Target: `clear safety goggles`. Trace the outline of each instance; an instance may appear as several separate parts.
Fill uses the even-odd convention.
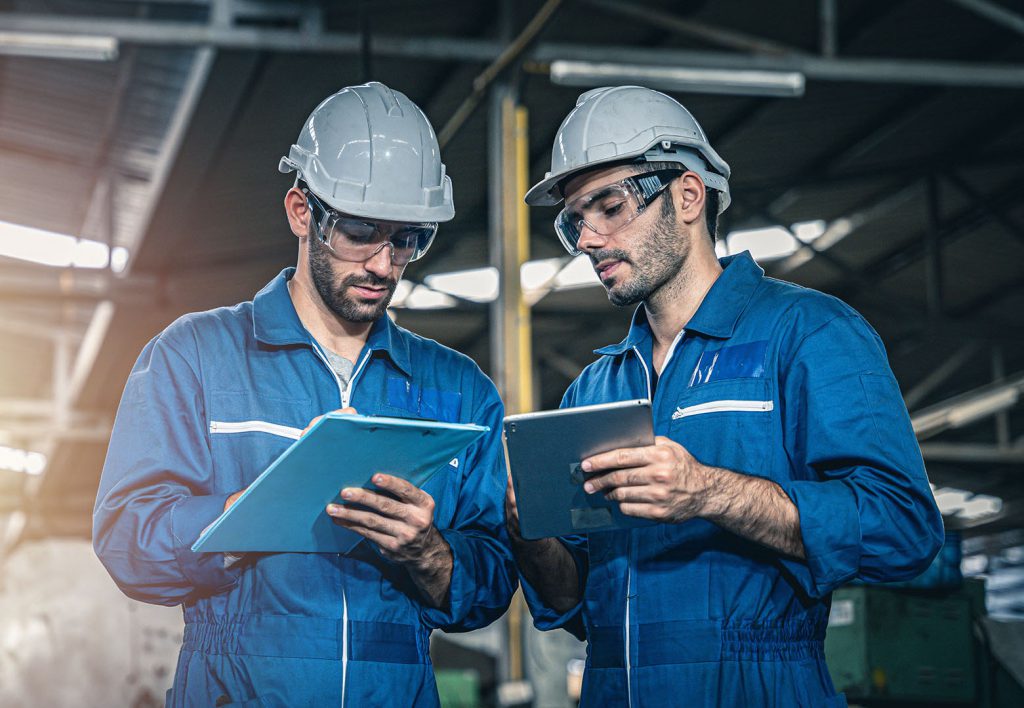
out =
[[[656,199],[665,191],[674,179],[684,174],[685,170],[667,169],[634,175],[617,182],[597,188],[568,202],[555,219],[554,226],[557,234],[563,245],[570,254],[577,255],[582,252],[578,245],[584,225],[601,236],[609,236],[623,228],[636,218]]]
[[[391,262],[395,265],[404,265],[423,256],[430,247],[438,229],[438,223],[408,223],[373,220],[343,214],[328,207],[303,184],[299,187],[307,198],[319,238],[337,258],[351,262],[364,262],[377,254],[385,247],[390,247]]]

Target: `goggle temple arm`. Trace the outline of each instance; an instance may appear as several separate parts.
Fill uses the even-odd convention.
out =
[[[629,178],[634,184],[642,198],[645,205],[655,196],[664,190],[670,183],[675,178],[685,173],[685,170],[669,169],[646,173],[642,173]]]

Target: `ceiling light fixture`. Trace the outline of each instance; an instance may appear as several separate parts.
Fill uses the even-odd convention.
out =
[[[13,258],[56,267],[103,268],[111,267],[116,272],[121,272],[125,269],[129,255],[128,251],[122,247],[114,247],[113,251],[105,244],[94,240],[84,239],[7,222],[0,221],[0,257]]]
[[[0,32],[0,55],[41,58],[103,61],[112,61],[118,58],[118,40],[113,37],[14,32]]]
[[[557,60],[550,63],[550,77],[552,82],[559,85],[582,87],[637,84],[663,90],[704,93],[759,96],[798,97],[804,94],[806,77],[800,72],[724,69],[694,68]]]
[[[499,274],[496,267],[482,267],[473,269],[429,275],[424,278],[424,284],[436,291],[474,302],[490,302],[497,299],[499,290]]]

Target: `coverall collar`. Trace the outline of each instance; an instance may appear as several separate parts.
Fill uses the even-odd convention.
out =
[[[700,333],[710,337],[726,339],[732,336],[739,318],[764,275],[764,271],[753,259],[748,251],[719,259],[723,270],[686,326],[686,330]],[[652,339],[645,308],[642,304],[635,311],[630,329],[625,339],[618,343],[595,350],[598,355],[619,355],[632,348],[647,345]]]
[[[295,274],[295,267],[288,267],[257,293],[253,300],[253,312],[254,334],[258,341],[276,346],[299,345],[310,345],[313,339],[297,315],[286,284]],[[364,351],[384,352],[394,365],[407,375],[411,375],[411,366],[408,342],[398,327],[386,314],[373,322]]]

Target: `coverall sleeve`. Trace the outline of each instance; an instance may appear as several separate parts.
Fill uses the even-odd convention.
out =
[[[201,532],[221,514],[229,493],[215,492],[212,485],[213,464],[205,429],[206,418],[200,384],[191,363],[160,335],[146,346],[129,376],[116,417],[94,509],[93,526],[93,549],[125,595],[145,602],[171,606],[180,604],[195,596],[215,594],[233,587],[241,570],[226,568],[223,553],[194,553],[189,549]]]
[[[882,343],[870,326],[855,314],[835,316],[800,339],[780,376],[783,432],[793,478],[780,485],[798,508],[806,561],[780,560],[807,594],[817,599],[854,578],[873,583],[911,579],[925,570],[943,543],[943,524],[928,483],[923,460],[898,386],[888,365]]]
[[[535,627],[543,631],[561,628],[569,632],[581,640],[585,640],[585,629],[582,617],[583,599],[588,569],[587,538],[584,534],[557,538],[559,542],[567,549],[576,565],[578,582],[578,594],[580,601],[566,612],[560,613],[546,604],[533,586],[520,574],[519,578],[525,600],[530,611]],[[560,408],[576,407],[575,394],[578,378],[567,390],[563,397]]]
[[[444,609],[422,607],[421,618],[427,626],[450,632],[468,631],[489,625],[505,612],[517,587],[516,573],[505,529],[504,518],[505,469],[503,448],[501,440],[504,408],[496,392],[488,380],[486,390],[481,383],[474,399],[482,402],[474,408],[473,422],[489,426],[490,430],[471,447],[462,470],[463,478],[455,512],[449,528],[439,530],[451,548],[453,563],[448,606]]]

